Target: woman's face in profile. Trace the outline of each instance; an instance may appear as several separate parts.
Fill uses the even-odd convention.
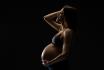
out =
[[[63,23],[64,19],[64,14],[63,13],[59,13],[56,19],[56,22],[59,23]]]

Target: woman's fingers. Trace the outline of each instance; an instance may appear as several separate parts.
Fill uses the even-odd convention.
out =
[[[46,60],[43,60],[42,63],[44,64],[46,64],[50,61]]]
[[[42,60],[42,61],[43,66],[47,66],[46,67],[50,64],[47,63],[50,61],[46,60]]]

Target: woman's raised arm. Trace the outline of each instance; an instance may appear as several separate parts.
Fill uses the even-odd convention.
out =
[[[58,12],[54,12],[44,16],[44,20],[52,27],[56,30],[59,31],[60,31],[61,27],[61,24],[59,24],[56,22],[57,21],[53,19],[58,17],[56,16],[58,15],[60,11],[56,11]]]

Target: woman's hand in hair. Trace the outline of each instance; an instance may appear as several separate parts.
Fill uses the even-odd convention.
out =
[[[61,15],[62,14],[64,13],[64,9],[63,7],[60,11]]]

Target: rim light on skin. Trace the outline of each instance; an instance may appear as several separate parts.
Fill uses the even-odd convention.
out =
[[[75,10],[77,9],[73,7],[68,5],[66,5],[59,11],[59,15],[58,13],[57,16],[56,22],[62,23],[61,24],[62,27],[60,28],[63,30],[67,28],[68,28],[68,26],[66,20],[64,16],[64,9],[67,8]],[[60,22],[60,20],[61,20],[61,21]]]

